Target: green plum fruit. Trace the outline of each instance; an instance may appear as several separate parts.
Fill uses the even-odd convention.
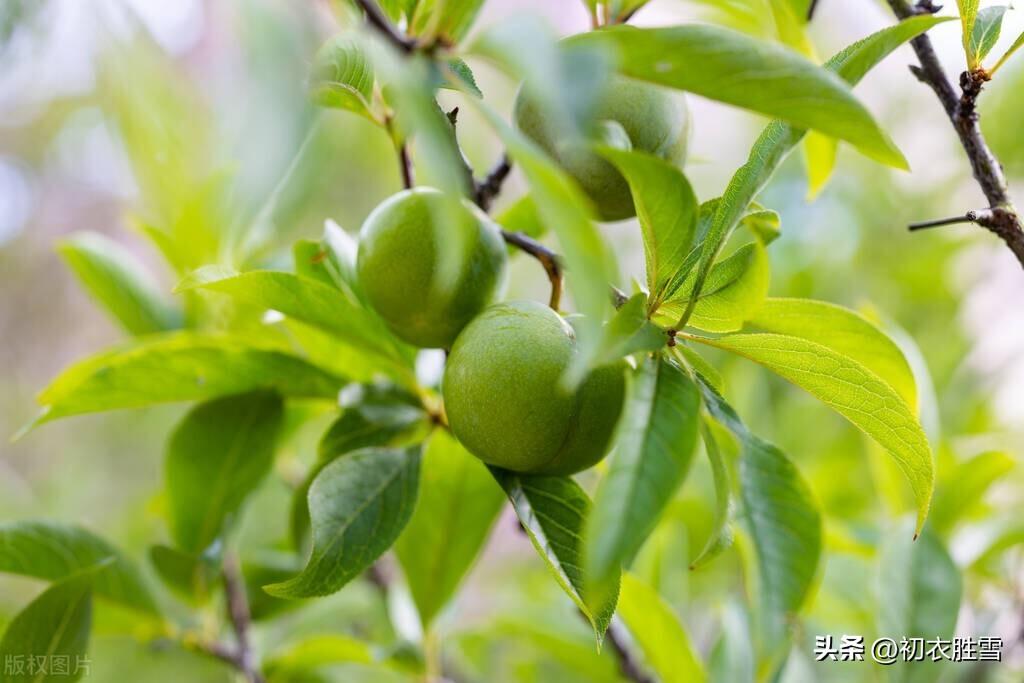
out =
[[[689,134],[689,116],[684,97],[680,94],[655,85],[615,76],[610,80],[597,102],[594,112],[595,124],[589,134],[590,141],[622,149],[633,149],[649,153],[681,166],[685,160]],[[543,107],[521,90],[514,107],[514,118],[518,128],[553,157],[577,182],[594,203],[600,218],[606,221],[615,221],[633,217],[636,213],[628,183],[613,165],[591,149],[588,143],[568,139],[553,126]]]
[[[608,450],[624,403],[626,364],[622,361],[594,369],[574,392],[563,387],[562,379],[576,352],[575,332],[563,318],[547,307],[535,302],[506,302],[489,307],[460,333],[448,358],[442,389],[448,422],[455,435],[469,451],[488,464],[520,472],[537,474],[566,475],[586,469],[602,459]]]
[[[398,337],[416,346],[424,348],[449,348],[465,325],[497,298],[504,285],[507,255],[499,227],[478,209],[467,202],[450,199],[436,189],[416,188],[397,193],[377,206],[367,218],[361,229],[357,258],[358,281],[369,303]],[[442,269],[449,265],[442,262],[444,248],[459,249],[451,276],[442,277]]]

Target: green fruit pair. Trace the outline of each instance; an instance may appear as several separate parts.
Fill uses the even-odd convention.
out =
[[[595,127],[589,133],[590,141],[622,149],[633,149],[649,153],[681,166],[685,160],[689,133],[689,116],[683,96],[657,86],[616,76],[606,86],[594,109]],[[515,104],[514,117],[517,127],[556,160],[576,181],[593,202],[602,221],[615,221],[633,217],[636,213],[628,183],[613,165],[591,149],[587,141],[566,140],[558,129],[550,124],[550,116],[522,90]]]
[[[562,387],[564,375],[576,353],[574,330],[553,310],[535,302],[512,302],[493,305],[472,321],[459,336],[449,355],[443,382],[443,393],[448,421],[456,436],[468,450],[486,463],[519,472],[565,476],[585,469],[602,459],[609,448],[624,402],[625,365],[623,361],[594,369],[574,392]]]
[[[436,189],[416,188],[397,193],[376,207],[367,218],[361,230],[357,259],[358,280],[369,303],[396,335],[405,341],[422,348],[450,348],[461,329],[497,297],[504,284],[507,255],[499,227],[474,206],[447,197]],[[443,273],[445,256],[452,256],[450,275]],[[443,255],[442,248],[460,249],[457,255]]]

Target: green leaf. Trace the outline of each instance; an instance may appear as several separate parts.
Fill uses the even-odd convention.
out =
[[[998,61],[989,71],[990,76],[996,72],[1017,50],[1024,46],[1024,31],[1021,34]]]
[[[907,168],[906,160],[841,78],[788,49],[720,27],[700,25],[642,29],[628,26],[618,26],[573,37],[569,44],[597,44],[611,50],[619,57],[619,69],[624,75],[678,89],[777,118],[803,128],[814,129],[851,143],[871,158],[899,168]]]
[[[698,203],[693,190],[682,171],[672,164],[660,158],[641,152],[602,147],[599,152],[616,166],[629,183],[643,235],[648,290],[650,294],[650,307],[653,312],[670,292],[669,287],[677,276],[692,246],[697,223]]]
[[[11,620],[0,644],[0,662],[4,663],[4,683],[42,683],[52,681],[77,681],[89,670],[83,663],[87,650],[92,620],[92,576],[89,572],[70,577],[50,587]],[[61,666],[69,673],[55,673],[54,664]],[[20,672],[18,662],[25,666]]]
[[[519,232],[534,238],[543,237],[547,231],[546,227],[538,212],[537,206],[530,195],[524,195],[513,202],[495,216],[495,220],[506,230],[512,232]]]
[[[436,40],[448,45],[454,45],[462,39],[471,27],[485,0],[419,0],[411,24],[413,34],[429,42]]]
[[[968,61],[970,68],[977,68],[994,47],[1000,36],[1003,19],[1008,8],[1004,6],[993,6],[981,9],[977,14],[976,19],[971,32],[968,49]]]
[[[302,676],[331,665],[351,663],[362,664],[371,664],[375,662],[375,656],[369,644],[348,636],[337,634],[311,635],[269,656],[263,667],[271,681],[306,681]]]
[[[180,549],[192,553],[200,553],[217,539],[240,509],[247,496],[262,482],[273,464],[276,441],[283,422],[283,400],[277,393],[261,391],[215,399],[198,405],[183,418],[170,437],[165,460],[165,474],[169,521],[172,536]]]
[[[451,58],[445,62],[448,69],[460,82],[467,91],[479,98],[483,98],[483,94],[478,85],[474,74],[472,70],[464,60],[459,58]]]
[[[743,507],[742,514],[751,536],[758,562],[761,600],[767,611],[770,628],[778,627],[787,616],[797,612],[806,600],[814,581],[822,551],[822,523],[819,508],[802,476],[792,463],[778,448],[750,433],[729,404],[705,381],[698,376],[698,382],[708,413],[736,437],[741,446],[739,465],[740,501]]]
[[[394,546],[425,629],[450,599],[476,559],[505,500],[504,495],[483,463],[466,451],[448,432],[438,429],[433,434],[424,452],[419,496],[411,519]]]
[[[221,547],[214,547],[199,555],[188,554],[172,547],[158,544],[149,548],[150,562],[161,580],[178,595],[191,604],[201,605],[208,601],[214,591],[220,584]]]
[[[300,574],[287,581],[266,586],[265,590],[271,595],[287,598],[301,598],[327,595],[335,592],[366,569],[393,544],[410,518],[415,504],[420,466],[420,448],[366,448],[336,460],[320,471],[310,488],[308,497],[313,533],[313,550],[306,566]]]
[[[972,62],[972,56],[974,52],[971,45],[974,34],[974,27],[979,10],[980,0],[957,0],[958,7],[962,26],[962,41],[965,54],[967,58],[969,69],[978,65]]]
[[[715,513],[711,531],[703,548],[690,565],[691,570],[699,568],[733,544],[733,536],[729,523],[731,500],[731,488],[728,471],[721,452],[710,427],[707,423],[703,423],[701,431],[706,452],[711,468],[715,492]]]
[[[856,361],[885,381],[900,395],[916,415],[917,409],[917,391],[913,372],[901,349],[874,324],[855,312],[827,302],[790,298],[768,298],[750,321],[754,326],[766,331],[797,337],[825,346]]]
[[[698,654],[694,650],[684,626],[669,604],[664,601],[653,588],[629,572],[624,572],[622,578],[622,585],[618,608],[618,613],[639,645],[648,666],[655,672],[662,683],[701,683],[707,679]]]
[[[583,568],[589,582],[587,586],[588,595],[600,600],[617,584],[620,567],[628,567],[655,526],[688,472],[696,441],[700,400],[697,388],[681,369],[671,361],[659,356],[646,359],[637,371],[630,375],[625,412],[617,432],[614,452],[607,471],[598,486],[592,511],[587,521],[584,537]]]
[[[327,41],[316,53],[310,77],[310,96],[317,105],[353,112],[377,123],[381,123],[373,109],[374,74],[372,66],[360,42],[351,35],[340,34]]]
[[[902,637],[931,639],[952,637],[956,625],[962,593],[962,580],[961,573],[936,535],[929,528],[915,541],[910,540],[909,524],[901,524],[885,539],[879,556],[877,628],[881,634],[899,633]],[[931,662],[897,663],[891,669],[891,680],[925,683],[936,680],[942,663]]]
[[[955,465],[945,476],[941,477],[930,518],[931,525],[937,532],[946,533],[953,529],[956,523],[968,516],[981,500],[992,484],[1014,469],[1015,461],[1009,454],[999,451],[988,451]]]
[[[934,486],[934,467],[926,436],[916,418],[901,396],[876,374],[855,360],[820,344],[797,337],[773,334],[738,334],[716,339],[690,337],[695,341],[717,347],[743,356],[764,366],[812,394],[842,415],[874,440],[891,455],[909,481],[917,503],[917,530],[918,534],[927,516]]]
[[[303,602],[276,598],[266,593],[262,587],[268,584],[286,580],[295,574],[298,569],[296,556],[292,553],[275,551],[263,551],[253,556],[245,557],[241,569],[249,604],[250,616],[255,621],[262,621],[274,618],[285,612],[303,607]]]
[[[156,615],[159,611],[151,592],[137,566],[110,543],[81,527],[42,521],[20,521],[0,524],[0,571],[52,581],[61,580],[104,562],[110,562],[96,572],[92,580],[97,595],[131,608]]]
[[[706,230],[700,230],[703,240],[694,288],[701,292],[705,280],[722,247],[727,242],[735,227],[746,214],[751,203],[760,191],[765,187],[777,168],[806,134],[806,130],[794,127],[782,121],[773,121],[763,131],[751,149],[747,162],[735,172],[720,200]],[[852,85],[858,83],[868,71],[899,46],[949,18],[926,16],[920,16],[905,20],[894,26],[883,29],[849,46],[832,57],[824,66]]]
[[[830,178],[835,166],[838,149],[838,141],[816,131],[810,131],[804,139],[803,144],[804,158],[808,176],[808,200],[814,199],[824,188]]]
[[[603,348],[595,364],[600,365],[640,352],[652,352],[663,348],[668,340],[664,331],[649,321],[646,314],[647,298],[643,293],[638,293],[628,299],[616,312],[606,326]]]
[[[283,272],[267,271],[253,271],[226,276],[222,268],[215,267],[196,270],[178,286],[178,290],[201,289],[223,293],[245,304],[277,311],[289,317],[330,333],[368,353],[384,357],[399,363],[406,363],[406,354],[376,315],[349,299],[343,292],[320,281]]]
[[[58,251],[92,297],[130,334],[139,335],[176,329],[182,325],[182,316],[163,295],[151,275],[131,253],[116,242],[98,233],[81,232],[59,242]]]
[[[117,409],[134,408],[160,403],[201,400],[260,389],[273,389],[288,397],[333,399],[345,381],[293,355],[276,349],[253,346],[233,337],[182,333],[171,333],[139,344],[113,350],[82,360],[66,369],[40,394],[38,400],[45,407],[36,425],[66,416]]]
[[[743,605],[736,601],[731,601],[725,607],[721,616],[721,632],[711,652],[708,666],[711,680],[741,683],[751,683],[755,681],[755,664],[754,641],[751,631],[749,615]]]
[[[558,583],[590,622],[600,645],[614,613],[618,595],[618,579],[613,590],[607,593],[604,601],[592,610],[585,598],[584,587],[590,583],[584,573],[582,555],[582,536],[585,522],[592,507],[591,502],[581,487],[569,477],[527,476],[491,467],[492,473],[509,497],[520,523]]]

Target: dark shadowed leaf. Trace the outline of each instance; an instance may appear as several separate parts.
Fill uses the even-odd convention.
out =
[[[424,452],[420,488],[415,510],[408,524],[395,545],[395,549],[425,629],[455,592],[462,579],[474,563],[505,500],[502,491],[481,461],[470,454],[445,430],[434,430]]]
[[[200,404],[186,415],[170,437],[165,460],[165,476],[170,530],[177,545],[182,551],[198,554],[216,540],[240,509],[245,499],[262,481],[272,467],[277,437],[283,422],[283,399],[274,392],[254,392],[246,394],[224,397]]]
[[[321,470],[310,488],[308,497],[313,539],[312,553],[303,572],[288,580],[266,586],[265,590],[272,595],[287,598],[302,598],[332,594],[364,571],[394,543],[411,516],[416,499],[420,465],[420,448],[366,448],[334,461]]]
[[[588,581],[583,573],[582,548],[582,535],[585,522],[591,510],[591,502],[581,487],[568,477],[527,476],[491,467],[492,473],[509,497],[519,520],[535,548],[562,588],[591,623],[600,645],[613,615],[618,597],[618,577],[615,577],[614,588],[597,608],[591,609],[585,599],[584,586]]]
[[[183,552],[172,547],[163,545],[154,545],[149,550],[150,562],[163,583],[180,597],[192,604],[204,604],[220,584],[220,568],[222,546],[217,545],[198,555]]]
[[[607,472],[598,486],[592,511],[586,525],[583,568],[588,579],[588,597],[599,599],[616,586],[620,568],[628,567],[644,542],[655,527],[666,507],[685,477],[691,463],[696,440],[700,403],[698,390],[690,379],[674,362],[658,356],[645,359],[639,369],[630,375],[625,412],[618,430],[614,450]]]
[[[88,572],[69,577],[47,589],[12,619],[0,643],[0,662],[5,662],[4,683],[45,683],[57,681],[70,682],[80,680],[88,669],[83,665],[88,645],[92,620],[92,573]],[[49,665],[59,657],[69,662],[69,674],[53,673]],[[28,664],[42,658],[45,663],[43,673]],[[26,664],[20,673],[11,673],[18,659]]]
[[[690,564],[690,569],[697,569],[716,557],[733,544],[733,534],[729,525],[732,494],[728,470],[709,423],[703,423],[701,431],[705,448],[711,468],[715,492],[715,514],[711,532],[703,548]]]
[[[99,596],[135,609],[154,614],[160,613],[151,593],[136,565],[111,544],[81,527],[50,522],[25,520],[0,524],[0,571],[52,581],[58,581],[87,570],[101,563],[107,563],[93,573],[94,592]]]

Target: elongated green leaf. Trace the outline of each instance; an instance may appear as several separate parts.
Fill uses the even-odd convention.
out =
[[[600,645],[614,613],[618,595],[618,579],[613,590],[607,594],[604,602],[592,610],[585,598],[584,588],[589,582],[584,573],[582,555],[582,536],[585,522],[593,505],[585,493],[570,477],[525,476],[509,471],[491,468],[492,473],[509,497],[519,520],[535,548],[563,589],[590,622]]]
[[[794,127],[782,121],[774,121],[766,127],[753,145],[747,162],[735,172],[716,207],[706,231],[700,231],[703,241],[696,279],[695,290],[701,291],[707,274],[720,251],[758,193],[765,187],[775,171],[789,153],[804,137],[806,130]],[[899,46],[949,18],[920,16],[905,20],[894,26],[883,29],[849,46],[832,57],[824,66],[851,85],[858,83],[868,71]]]
[[[721,632],[712,650],[708,667],[711,680],[741,683],[753,683],[755,679],[755,670],[756,666],[753,637],[749,615],[744,606],[736,600],[727,604],[721,615]]]
[[[629,184],[644,238],[647,285],[650,295],[651,310],[655,310],[668,293],[668,289],[682,267],[694,241],[698,212],[698,203],[692,188],[682,171],[676,166],[660,158],[641,152],[602,148],[601,153],[618,168]]]
[[[61,580],[104,562],[109,562],[94,573],[93,582],[96,595],[150,614],[158,614],[159,610],[147,585],[137,567],[116,548],[108,542],[83,528],[43,521],[18,521],[0,525],[0,571],[54,581]]]
[[[407,354],[403,354],[399,344],[375,315],[346,297],[344,293],[319,281],[284,272],[264,271],[253,271],[225,277],[221,268],[195,270],[177,289],[202,289],[224,293],[244,303],[270,309],[333,334],[366,352],[404,362]]]
[[[974,27],[979,10],[980,0],[957,0],[958,7],[962,26],[962,41],[969,68],[972,68],[977,65],[971,63],[972,54],[971,43],[974,32]]]
[[[840,78],[792,51],[721,27],[697,25],[642,29],[624,26],[578,35],[569,43],[596,44],[613,50],[619,59],[619,69],[624,75],[683,90],[774,117],[803,128],[814,129],[849,142],[873,159],[901,168],[907,167],[904,157]]]
[[[335,634],[311,636],[297,642],[272,655],[265,663],[264,668],[271,681],[308,680],[302,676],[328,666],[348,663],[373,664],[376,658],[370,644],[345,635]]]
[[[310,488],[308,497],[313,533],[313,550],[305,569],[298,575],[287,581],[266,586],[265,590],[271,595],[288,598],[314,597],[333,593],[366,569],[394,543],[411,516],[416,500],[420,466],[420,449],[367,448],[338,459],[326,466],[317,476]]]
[[[952,529],[956,523],[969,515],[993,483],[1014,469],[1015,461],[1011,456],[1001,451],[991,451],[982,453],[956,465],[948,474],[941,479],[935,498],[935,503],[930,517],[931,525],[936,531],[944,533]]]
[[[704,380],[698,376],[698,382],[708,413],[737,438],[741,446],[739,469],[740,498],[743,508],[743,517],[749,530],[758,561],[761,600],[767,611],[769,629],[777,628],[787,616],[797,612],[807,599],[817,571],[822,549],[821,513],[805,481],[792,463],[778,448],[750,433],[729,404]]]
[[[89,232],[75,234],[59,243],[59,252],[89,293],[127,332],[137,335],[171,330],[181,326],[182,316],[161,293],[152,277],[133,255],[116,242],[100,234]]]
[[[54,681],[78,681],[89,669],[83,664],[88,645],[92,619],[92,577],[90,572],[73,576],[53,585],[13,618],[0,642],[0,662],[4,663],[4,683],[44,683]],[[58,671],[54,667],[55,663],[62,668]]]
[[[584,208],[589,203],[577,186],[530,141],[509,126],[490,109],[480,107],[507,147],[510,155],[523,171],[531,188],[531,195],[544,222],[557,236],[567,272],[567,280],[575,302],[584,319],[576,326],[579,336],[578,353],[568,379],[571,385],[580,382],[596,359],[602,344],[602,323],[609,308],[608,285],[617,281],[615,264],[606,244]]]
[[[1008,8],[1004,6],[983,7],[978,13],[971,32],[968,49],[968,58],[971,68],[977,67],[994,47],[1000,36],[1003,19]]]
[[[835,166],[838,152],[838,141],[815,131],[809,131],[803,141],[804,159],[808,177],[808,199],[812,200],[823,190],[831,176]]]
[[[419,0],[411,23],[413,34],[428,40],[439,39],[442,43],[454,45],[467,33],[485,0]]]
[[[879,557],[877,626],[879,633],[899,633],[908,638],[947,639],[952,637],[956,625],[962,593],[961,573],[936,535],[928,528],[915,542],[910,541],[909,524],[901,524],[885,540]],[[925,683],[936,680],[943,662],[896,662],[891,671],[891,681]]]
[[[71,415],[145,406],[159,403],[201,400],[260,389],[275,389],[284,396],[333,399],[345,381],[297,357],[275,348],[253,346],[235,337],[182,333],[172,333],[146,342],[102,353],[69,366],[37,398],[45,408],[35,425]]]
[[[503,493],[483,464],[468,452],[444,430],[435,430],[424,453],[420,490],[415,511],[395,548],[425,629],[455,592],[459,584],[476,559],[505,500]]]
[[[917,503],[917,533],[921,529],[928,512],[934,485],[934,467],[926,436],[907,404],[887,383],[857,361],[824,346],[801,338],[774,334],[740,334],[714,339],[692,337],[696,341],[737,353],[765,366],[818,398],[845,417],[889,452],[909,481]]]
[[[625,572],[622,577],[622,588],[617,611],[640,647],[647,665],[655,672],[662,683],[700,683],[706,680],[703,666],[689,639],[686,629],[672,609],[653,588],[629,572]]]
[[[688,472],[696,442],[699,406],[699,394],[694,384],[675,363],[659,356],[647,359],[630,378],[626,406],[608,471],[598,486],[593,509],[587,521],[584,537],[583,568],[588,579],[587,594],[598,601],[616,585],[620,568],[629,566]]]
[[[616,360],[625,356],[644,351],[653,352],[665,346],[668,339],[664,331],[647,318],[647,297],[642,293],[638,293],[627,300],[616,312],[606,326],[604,340],[604,346],[595,364],[599,365]]]
[[[989,71],[990,75],[1000,68],[1014,53],[1022,47],[1024,47],[1024,32],[1022,32],[1010,47],[998,61]]]
[[[715,492],[715,514],[712,530],[703,548],[690,565],[691,570],[701,567],[731,545],[733,541],[733,535],[729,525],[730,506],[732,497],[728,471],[710,426],[704,422],[701,432],[707,456],[711,467]]]
[[[219,537],[232,516],[238,512],[245,499],[262,481],[272,466],[277,436],[283,423],[283,399],[274,392],[254,392],[246,394],[223,397],[200,404],[187,414],[170,437],[165,462],[165,473],[170,529],[177,545],[186,552],[200,553]]]
[[[802,338],[825,346],[856,361],[879,376],[901,396],[913,412],[917,412],[917,395],[915,379],[909,364],[900,348],[874,324],[853,311],[825,302],[804,299],[782,298],[768,298],[757,311],[750,323],[766,331]]]
[[[524,195],[513,202],[495,216],[495,221],[501,225],[505,230],[512,232],[519,232],[535,238],[543,237],[548,230],[539,215],[536,204],[530,195]]]
[[[193,555],[165,545],[153,545],[149,550],[150,562],[163,583],[188,603],[199,605],[206,603],[220,584],[221,548],[216,545],[200,555]]]
[[[372,104],[375,79],[372,66],[360,42],[349,35],[342,34],[332,38],[319,49],[315,57],[310,78],[310,95],[314,102],[321,106],[340,109],[355,113],[377,123],[382,123],[374,113]]]

